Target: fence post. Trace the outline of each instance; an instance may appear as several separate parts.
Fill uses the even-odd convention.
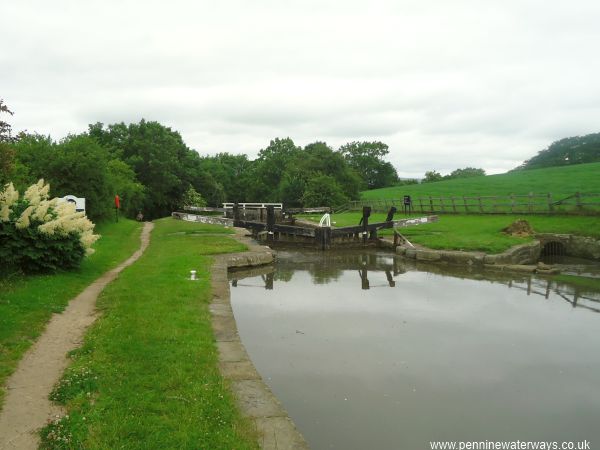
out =
[[[466,213],[468,213],[468,206],[467,201],[465,196],[463,196],[463,201],[465,212]]]
[[[454,196],[451,196],[451,201],[454,214],[455,213],[457,212],[455,203],[455,199]]]
[[[550,193],[547,194],[548,200],[548,206],[549,212],[553,212],[554,210],[554,206],[552,200],[552,194]]]
[[[576,200],[576,206],[578,210],[580,210],[582,209],[581,198],[581,194],[580,192],[576,192],[576,196],[575,194]]]
[[[510,212],[513,213],[514,211],[515,201],[514,197],[514,193],[511,193],[510,198]]]
[[[419,197],[420,211],[422,213],[424,213],[422,198],[423,197]]]
[[[430,212],[433,213],[434,211],[433,201],[431,195],[429,197],[430,208]]]
[[[478,196],[478,200],[480,212],[483,213],[484,211],[483,212],[483,207],[482,203],[481,196]]]
[[[529,194],[528,203],[528,208],[530,214],[533,210],[533,192],[530,192]]]

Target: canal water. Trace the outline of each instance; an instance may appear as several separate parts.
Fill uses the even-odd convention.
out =
[[[600,448],[600,294],[529,276],[508,276],[416,264],[383,252],[357,253],[280,252],[275,267],[230,274],[232,304],[242,341],[260,374],[283,404],[313,449],[430,449],[429,441],[591,441],[593,448]]]

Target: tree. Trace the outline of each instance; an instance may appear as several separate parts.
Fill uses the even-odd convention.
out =
[[[12,129],[10,124],[0,119],[0,190],[7,183],[9,182],[14,169],[15,152],[11,145],[15,140],[12,134]],[[13,116],[13,113],[4,103],[2,99],[0,99],[0,113],[5,113]]]
[[[134,171],[131,167],[121,160],[116,158],[110,160],[107,165],[108,173],[108,184],[111,195],[119,195],[120,199],[120,208],[122,213],[127,217],[134,218],[138,212],[143,209],[145,198],[145,189],[143,185],[137,181]]]
[[[187,147],[178,133],[156,122],[142,120],[138,123],[126,125],[122,123],[110,125],[106,128],[100,123],[89,126],[89,135],[114,155],[119,157],[133,169],[139,182],[145,187],[144,214],[150,218],[168,216],[179,205],[188,186],[192,185],[197,189],[196,184],[202,184],[198,179],[198,171],[200,163],[198,155]]]
[[[387,162],[383,159],[389,152],[389,147],[385,144],[379,141],[369,142],[353,142],[343,145],[339,150],[349,164],[361,177],[367,189],[374,189],[392,185],[396,183],[398,179],[396,170],[391,163]]]
[[[86,134],[69,136],[57,143],[49,137],[38,135],[23,135],[15,145],[17,162],[26,169],[18,178],[21,184],[31,183],[41,178],[50,183],[53,196],[61,197],[68,194],[86,198],[86,215],[94,220],[101,220],[109,217],[113,206],[113,199],[115,194],[123,195],[124,205],[131,215],[143,197],[142,187],[135,179],[133,171],[118,160],[111,159],[111,154],[94,139]]]
[[[362,184],[360,176],[347,162],[340,152],[335,152],[324,142],[317,141],[306,146],[299,158],[292,163],[301,171],[306,174],[307,178],[311,178],[316,174],[321,174],[330,176],[334,179],[341,189],[345,197],[354,200],[359,198]]]
[[[457,169],[450,173],[450,175],[444,178],[454,179],[455,178],[466,178],[480,176],[485,176],[485,170],[481,168],[467,167],[463,169]]]
[[[425,172],[425,176],[423,180],[423,183],[440,181],[443,179],[442,175],[438,172],[434,170],[430,171]]]
[[[7,122],[0,120],[0,142],[6,143],[10,143],[16,140],[12,135],[12,129],[11,125]],[[0,113],[4,113],[8,114],[12,116],[14,114],[6,105],[2,99],[0,99]]]
[[[213,178],[219,181],[223,188],[225,196],[225,201],[232,202],[241,202],[248,201],[248,189],[252,182],[250,176],[252,163],[246,155],[235,155],[228,153],[220,153],[214,156],[201,157],[201,169],[209,173]]]
[[[303,197],[305,192],[307,180],[305,176],[299,170],[289,169],[284,175],[279,186],[279,197],[286,207],[302,207],[303,203]]]
[[[253,201],[280,201],[279,196],[279,187],[286,169],[300,154],[302,150],[294,144],[293,140],[288,137],[283,139],[277,138],[271,140],[269,146],[260,150],[258,158],[253,163],[250,169],[249,176],[250,183],[248,196]]]
[[[332,176],[322,174],[319,174],[308,180],[306,188],[303,197],[303,202],[304,206],[309,207],[327,206],[336,207],[340,206],[348,202],[348,198],[344,193],[341,187]]]
[[[582,136],[578,136],[566,138],[553,142],[549,147],[541,151],[535,156],[523,163],[518,169],[533,169],[547,167],[571,165],[576,164],[596,162],[600,161],[600,133],[595,133]]]

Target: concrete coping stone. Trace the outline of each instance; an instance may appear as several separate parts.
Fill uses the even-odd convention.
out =
[[[219,255],[215,256],[212,268],[212,298],[210,308],[213,330],[219,355],[219,368],[222,376],[229,382],[241,412],[253,421],[255,427],[259,434],[259,445],[263,450],[307,450],[309,446],[281,404],[258,373],[240,339],[230,301],[230,291],[227,275],[228,268],[250,267],[271,264],[275,259],[275,253],[268,247],[259,245],[247,237],[245,229],[235,228],[234,238],[248,247],[248,252]]]

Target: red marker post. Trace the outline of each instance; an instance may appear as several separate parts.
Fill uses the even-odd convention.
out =
[[[120,197],[117,195],[115,195],[115,199],[114,200],[115,204],[116,222],[118,222],[119,211],[120,207]]]

